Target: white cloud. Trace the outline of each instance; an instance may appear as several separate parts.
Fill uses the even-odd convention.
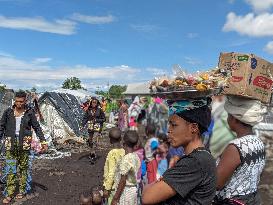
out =
[[[8,53],[1,51],[0,52],[0,56],[3,57],[12,57],[12,55]]]
[[[185,59],[187,64],[194,65],[194,66],[202,64],[200,63],[202,62],[198,59],[190,57],[184,57],[184,59]]]
[[[29,89],[34,86],[38,88],[42,91],[54,89],[60,87],[65,79],[71,77],[76,77],[80,79],[87,89],[92,89],[96,86],[106,86],[109,81],[112,84],[125,84],[135,82],[141,82],[149,80],[158,75],[168,74],[168,71],[160,68],[153,67],[142,69],[136,67],[132,67],[127,65],[109,66],[94,67],[85,65],[65,66],[52,66],[53,63],[51,58],[36,58],[28,61],[19,59],[11,55],[7,56],[0,56],[0,70],[1,82],[5,84],[10,88],[17,89]]]
[[[62,20],[58,19],[53,21],[48,21],[41,17],[28,18],[26,17],[10,17],[0,16],[0,27],[5,28],[15,29],[24,30],[30,30],[43,32],[59,34],[66,35],[71,35],[75,33],[76,31],[76,23],[72,21],[68,20]]]
[[[197,33],[188,33],[187,36],[187,38],[194,39],[192,38],[196,38],[200,35]]]
[[[223,31],[227,32],[232,31],[238,32],[239,34],[254,37],[256,37],[273,36],[273,14],[265,13],[259,15],[255,15],[252,13],[250,13],[244,16],[237,16],[235,13],[231,12],[227,15],[227,20],[223,28]]]
[[[118,79],[121,75],[125,78],[130,78],[139,72],[138,69],[123,65],[119,66],[109,67],[91,67],[83,65],[69,66],[59,68],[55,68],[48,66],[38,65],[21,61],[14,59],[10,59],[8,62],[7,60],[0,64],[0,75],[2,79],[9,80],[14,79],[14,80],[18,79],[31,80],[63,80],[69,77],[75,76],[81,79]],[[0,61],[2,61],[1,56]]]
[[[133,24],[131,25],[130,25],[132,29],[133,29],[139,32],[147,33],[151,33],[156,31],[160,28],[158,26],[146,24],[144,25],[137,24],[139,25]]]
[[[151,73],[153,74],[151,75],[158,76],[162,76],[167,74],[168,72],[165,70],[157,68],[147,68],[146,70]]]
[[[252,6],[253,10],[257,12],[261,12],[270,10],[273,6],[273,0],[245,0],[246,2]]]
[[[113,83],[121,84],[125,84],[131,82],[138,82],[144,80],[150,79],[154,76],[154,72],[163,72],[162,70],[155,68],[150,68],[148,72],[145,72],[145,76],[142,75],[140,68],[132,67],[127,65],[111,66],[93,67],[85,65],[65,66],[60,67],[56,66],[51,66],[47,64],[52,58],[38,58],[28,61],[22,60],[15,57],[9,56],[0,56],[0,70],[1,82],[7,85],[11,88],[17,89],[20,88],[24,89],[28,89],[34,86],[40,88],[40,90],[54,89],[61,86],[62,82],[67,78],[75,76],[79,78],[85,84],[87,88],[92,88],[93,83],[100,85],[105,85],[109,81]]]
[[[46,63],[52,60],[51,58],[37,58],[33,60],[34,65],[35,64],[39,64]]]
[[[271,42],[268,42],[264,49],[267,53],[272,54],[273,54],[273,41],[269,41]]]
[[[32,60],[32,62],[28,62],[17,59],[15,57],[11,56],[0,56],[0,72],[4,72],[3,73],[7,70],[16,70],[18,75],[18,72],[19,74],[21,70],[27,69],[31,71],[37,69],[37,68],[42,70],[43,69],[47,69],[50,67],[45,65],[41,65],[37,66]],[[3,79],[4,77],[6,75],[3,75]],[[0,76],[2,76],[1,74]]]
[[[71,17],[71,19],[77,21],[90,24],[103,24],[112,23],[116,19],[115,17],[111,15],[103,16],[93,16],[83,15],[78,13],[74,13]]]

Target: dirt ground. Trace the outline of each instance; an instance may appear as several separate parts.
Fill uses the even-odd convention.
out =
[[[94,187],[100,187],[102,183],[104,160],[105,162],[105,157],[110,147],[108,142],[104,140],[104,141],[99,147],[97,152],[98,158],[95,164],[91,165],[88,157],[89,153],[87,147],[75,148],[74,147],[72,156],[60,159],[50,160],[43,159],[34,161],[33,176],[34,191],[24,199],[19,201],[14,201],[12,205],[28,205],[32,204],[37,205],[75,205],[79,204],[79,197],[81,193],[90,191]],[[261,182],[259,188],[261,194],[263,205],[273,205],[273,161],[271,158],[267,161],[267,165],[261,178]]]

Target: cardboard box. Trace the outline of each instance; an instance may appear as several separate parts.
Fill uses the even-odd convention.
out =
[[[264,103],[269,103],[271,98],[272,93],[273,75],[273,64],[263,59],[258,57],[253,54],[245,54],[235,53],[221,53],[219,59],[219,63],[218,65],[220,69],[224,69],[228,71],[231,75],[228,79],[227,86],[224,90],[224,94],[237,95],[242,96],[250,98],[259,100]]]

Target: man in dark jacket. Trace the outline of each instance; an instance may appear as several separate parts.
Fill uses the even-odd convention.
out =
[[[47,150],[47,145],[41,128],[36,118],[34,110],[27,108],[26,103],[26,93],[21,91],[16,93],[15,98],[15,102],[13,107],[7,109],[3,114],[2,118],[0,122],[0,141],[3,137],[5,138],[4,143],[5,148],[6,164],[5,170],[7,175],[7,181],[6,188],[4,193],[6,198],[3,201],[4,205],[10,202],[14,194],[16,187],[16,179],[18,176],[19,188],[19,194],[17,194],[16,198],[23,198],[26,193],[26,191],[30,185],[27,183],[28,167],[29,156],[31,147],[32,137],[32,128],[36,134],[39,138],[42,145],[42,150]],[[17,174],[17,166],[19,172]]]

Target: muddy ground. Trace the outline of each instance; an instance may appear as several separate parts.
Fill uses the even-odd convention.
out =
[[[92,166],[88,157],[89,152],[87,146],[81,146],[80,149],[74,146],[73,147],[73,154],[69,157],[52,160],[35,160],[34,163],[33,172],[34,192],[21,201],[14,201],[12,205],[27,205],[31,204],[38,205],[79,205],[79,195],[84,192],[89,192],[94,187],[102,186],[103,168],[106,154],[110,148],[109,143],[105,140],[104,140],[98,147],[98,158],[95,164]],[[270,157],[267,161],[267,165],[261,178],[260,188],[259,189],[261,194],[263,205],[273,205],[273,158]]]

